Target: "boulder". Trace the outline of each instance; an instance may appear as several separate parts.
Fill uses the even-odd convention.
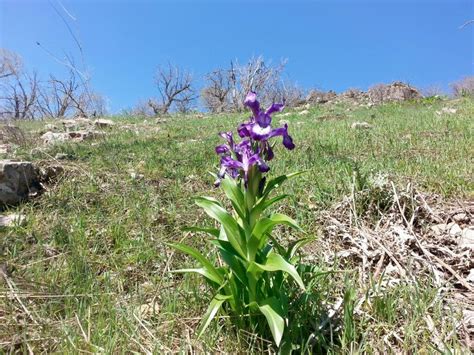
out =
[[[337,97],[337,94],[333,91],[331,91],[325,92],[317,90],[311,90],[306,98],[306,102],[310,104],[323,104],[328,102],[332,100]]]
[[[40,189],[38,172],[31,162],[24,161],[0,160],[0,205],[13,205],[27,198],[30,192],[37,191]]]
[[[411,86],[402,82],[398,81],[388,85],[383,84],[376,85],[368,90],[368,94],[370,101],[374,103],[378,103],[394,101],[402,101],[422,98],[422,96],[418,90]]]

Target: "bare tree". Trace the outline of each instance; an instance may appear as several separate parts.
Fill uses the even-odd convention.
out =
[[[30,74],[18,72],[13,74],[0,84],[0,117],[18,119],[34,119],[37,108],[38,88],[38,81],[36,73]]]
[[[156,114],[167,114],[173,107],[173,105],[179,105],[180,108],[188,110],[191,104],[196,98],[192,84],[192,75],[187,71],[168,63],[168,65],[159,67],[157,70],[155,78],[155,83],[160,95],[160,100],[156,100],[150,99],[149,104],[155,113]]]
[[[231,70],[218,69],[206,75],[207,86],[201,91],[201,98],[206,108],[214,113],[218,113],[230,110],[230,99],[229,95],[232,89],[231,82]]]
[[[453,91],[455,97],[472,96],[474,96],[474,76],[468,76],[464,78],[455,82],[450,85]]]
[[[72,69],[68,72],[68,77],[65,79],[61,79],[51,74],[46,85],[39,90],[38,99],[38,109],[44,117],[59,118],[70,116],[103,116],[106,112],[106,104],[104,98],[100,95],[89,90],[88,84],[77,78],[76,71]]]
[[[73,103],[78,93],[80,86],[76,79],[75,73],[71,69],[68,79],[62,80],[51,74],[46,86],[42,87],[39,93],[38,106],[43,116],[54,118],[61,118],[73,113],[74,109]]]
[[[201,92],[203,102],[207,108],[213,112],[219,112],[231,110],[236,111],[240,111],[244,110],[244,99],[248,92],[253,91],[258,93],[259,97],[263,104],[268,104],[272,103],[276,100],[282,101],[285,96],[289,98],[289,92],[296,94],[293,86],[291,91],[287,83],[282,83],[281,76],[287,61],[283,59],[279,64],[273,65],[270,63],[266,63],[263,57],[258,57],[252,57],[245,65],[241,65],[236,61],[232,61],[229,69],[218,69],[206,75],[207,85]]]
[[[23,66],[22,61],[19,55],[15,53],[4,48],[0,48],[0,79],[6,78],[14,75],[18,75],[21,71]]]
[[[242,111],[244,108],[243,102],[247,93],[251,91],[257,92],[262,99],[263,104],[268,104],[272,103],[272,96],[271,92],[275,86],[279,85],[281,76],[286,64],[287,60],[282,60],[279,64],[275,65],[267,64],[262,56],[257,57],[252,57],[246,65],[240,65],[237,63],[231,63],[231,73],[230,77],[232,86],[231,91],[231,99],[234,111]]]
[[[301,105],[306,102],[305,97],[305,91],[295,83],[288,80],[284,81],[283,80],[270,86],[264,91],[264,101],[271,103],[276,102],[284,103],[288,107],[296,107]]]

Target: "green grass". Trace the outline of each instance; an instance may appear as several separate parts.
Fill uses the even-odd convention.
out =
[[[231,114],[201,118],[175,117],[162,124],[144,123],[136,118],[117,118],[118,124],[105,139],[77,144],[63,144],[31,152],[31,146],[20,147],[16,157],[32,160],[52,160],[56,153],[67,153],[66,173],[39,198],[10,210],[27,214],[27,225],[0,231],[0,265],[6,266],[19,300],[6,295],[11,286],[0,285],[0,350],[11,351],[61,352],[102,351],[110,353],[184,351],[264,352],[269,346],[268,341],[250,333],[236,332],[225,317],[212,325],[203,338],[196,339],[194,332],[210,298],[199,278],[168,273],[174,269],[192,265],[191,260],[165,246],[165,242],[185,241],[205,252],[210,249],[201,235],[181,232],[182,227],[212,222],[193,203],[193,196],[208,195],[223,198],[222,191],[212,188],[213,178],[207,173],[216,171],[218,161],[213,149],[219,142],[218,131],[233,129],[247,114]],[[400,184],[411,181],[421,190],[442,195],[447,199],[469,199],[473,197],[473,131],[474,101],[466,99],[460,101],[393,104],[370,108],[314,107],[308,115],[275,116],[274,121],[287,120],[297,148],[289,153],[279,143],[271,168],[276,173],[306,170],[305,174],[287,184],[284,191],[293,197],[279,206],[283,212],[295,218],[310,235],[318,235],[317,215],[350,193],[355,170],[364,175],[384,173]],[[442,336],[454,330],[455,309],[448,317],[434,285],[427,281],[414,286],[402,283],[386,291],[381,291],[378,285],[360,285],[358,270],[349,271],[320,276],[311,282],[311,294],[299,306],[293,321],[303,327],[322,323],[332,304],[345,297],[344,309],[322,331],[302,340],[315,345],[315,352],[346,353],[384,352],[388,344],[397,344],[402,351],[433,353],[429,330],[423,318],[428,313]],[[351,313],[354,304],[369,291],[377,294],[363,314]],[[354,121],[367,121],[375,128],[358,132],[349,127]],[[434,112],[447,105],[457,107],[458,113],[439,117]],[[23,129],[33,131],[43,126],[44,122],[20,122]],[[459,339],[451,335],[446,348],[461,349]],[[316,251],[315,263],[324,271],[327,267]],[[132,170],[145,176],[135,180],[130,174]],[[135,126],[139,131],[119,128],[124,124]],[[280,230],[279,238],[289,238],[286,230]],[[404,334],[402,345],[395,337]]]

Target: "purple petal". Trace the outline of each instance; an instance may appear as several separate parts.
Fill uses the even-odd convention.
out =
[[[237,129],[239,136],[243,138],[245,137],[249,137],[250,135],[251,123],[243,123],[239,125]]]
[[[221,161],[221,165],[224,167],[232,169],[241,169],[243,166],[241,162],[235,160],[230,157],[226,156],[227,157],[222,157]]]
[[[291,150],[295,148],[295,144],[294,144],[291,136],[287,134],[283,136],[283,144],[287,149]]]
[[[249,92],[246,97],[244,101],[244,105],[250,108],[252,111],[254,115],[254,117],[257,117],[259,115],[260,111],[260,105],[256,97],[256,93],[254,92]]]
[[[217,146],[215,148],[216,153],[219,154],[223,154],[229,152],[230,152],[230,150],[228,146],[224,144]]]
[[[268,115],[270,115],[275,112],[282,112],[285,106],[286,105],[282,104],[274,103],[267,109],[265,113]]]
[[[256,118],[255,117],[256,123],[257,123],[262,127],[264,128],[269,126],[270,125],[272,120],[270,115],[263,112],[260,112]]]
[[[220,132],[219,134],[222,138],[226,139],[230,147],[233,147],[234,142],[233,141],[233,133],[230,131],[226,132]]]
[[[267,142],[266,149],[266,157],[268,161],[272,160],[274,158],[274,154],[271,146]]]
[[[260,172],[268,172],[270,169],[268,165],[262,160],[260,160],[258,164],[258,165]]]
[[[291,150],[295,148],[292,138],[288,133],[287,129],[288,127],[286,123],[284,126],[276,129],[273,129],[268,136],[269,136],[269,138],[277,136],[283,136],[283,144],[287,149]]]

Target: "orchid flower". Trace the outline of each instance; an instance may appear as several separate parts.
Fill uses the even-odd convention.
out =
[[[271,115],[276,112],[280,112],[285,108],[283,104],[273,103],[266,111],[262,111],[259,103],[254,92],[250,92],[246,97],[244,104],[252,110],[253,115],[248,122],[239,125],[238,130],[239,136],[244,139],[239,143],[235,143],[233,137],[232,132],[222,132],[218,134],[227,141],[226,143],[219,145],[215,148],[216,153],[221,156],[221,166],[214,186],[219,186],[221,180],[227,175],[233,178],[242,177],[247,185],[249,170],[256,165],[261,173],[269,171],[269,167],[265,162],[264,158],[268,161],[272,160],[274,156],[272,148],[268,140],[273,137],[279,136],[283,136],[283,145],[290,150],[295,148],[292,138],[288,133],[288,127],[286,124],[282,127],[274,129],[271,126]]]
[[[283,127],[272,129],[271,124],[272,120],[271,115],[275,112],[281,112],[284,108],[284,104],[273,103],[266,111],[261,111],[259,102],[256,98],[256,94],[254,92],[250,92],[243,103],[252,110],[253,115],[248,122],[241,124],[238,128],[238,132],[241,138],[248,137],[257,141],[266,141],[271,138],[277,136],[283,136],[283,144],[287,149],[291,150],[295,148],[294,144],[291,137],[288,133],[288,127],[285,123]]]

